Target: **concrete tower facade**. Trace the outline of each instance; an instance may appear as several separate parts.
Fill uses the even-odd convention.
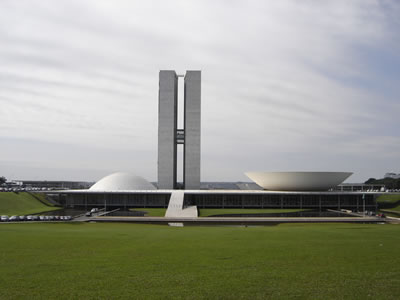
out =
[[[184,185],[185,189],[200,189],[200,164],[201,130],[200,132],[201,124],[201,71],[187,71],[184,80],[184,131],[185,135],[184,158]]]
[[[159,111],[158,134],[158,188],[163,189],[172,189],[176,188],[177,170],[177,147],[176,143],[177,121],[177,102],[178,78],[175,71],[162,70],[159,74]]]
[[[158,136],[158,189],[175,189],[177,186],[177,145],[182,143],[184,147],[183,170],[183,184],[185,189],[200,189],[200,164],[201,130],[201,71],[187,71],[184,77],[184,129],[177,129],[178,95],[178,77],[175,71],[166,71],[162,70],[159,74],[159,113]]]

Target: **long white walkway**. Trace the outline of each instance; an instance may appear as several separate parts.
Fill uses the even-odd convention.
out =
[[[165,217],[174,218],[197,218],[198,216],[197,206],[191,206],[184,208],[184,191],[172,191],[171,196],[168,207],[166,212]]]

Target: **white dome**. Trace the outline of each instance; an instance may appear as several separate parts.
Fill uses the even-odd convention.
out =
[[[252,180],[264,189],[268,190],[283,191],[325,191],[340,184],[354,173],[348,172],[246,172],[245,174]]]
[[[98,181],[92,186],[91,186],[89,190],[94,191],[105,191],[128,190],[156,190],[155,186],[145,179],[139,176],[136,176],[128,173],[118,172],[119,173],[114,173],[103,178]]]

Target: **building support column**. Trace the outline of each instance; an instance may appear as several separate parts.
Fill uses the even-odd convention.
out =
[[[321,199],[321,195],[319,195],[319,212],[321,212],[322,208],[321,210],[322,206],[322,205],[321,201],[322,203]]]
[[[357,201],[356,208],[358,213],[359,209],[359,196],[358,195],[356,197]]]

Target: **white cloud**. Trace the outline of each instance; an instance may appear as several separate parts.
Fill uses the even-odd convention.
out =
[[[60,150],[59,145],[81,152],[81,156],[62,152],[63,160],[37,151],[34,157],[29,155],[29,145],[20,155],[29,157],[27,165],[48,164],[53,168],[41,169],[39,177],[50,178],[68,165],[89,170],[124,168],[125,157],[130,170],[156,181],[158,70],[175,68],[180,74],[189,69],[203,70],[202,103],[202,168],[203,180],[245,180],[243,172],[249,169],[339,169],[354,170],[356,180],[379,176],[400,162],[396,148],[399,135],[393,128],[398,127],[399,71],[393,71],[395,65],[400,66],[399,20],[400,5],[395,1],[228,1],[3,1],[0,5],[0,120],[0,139],[7,138],[9,147],[18,146],[13,140],[19,140]],[[18,158],[0,148],[1,161],[11,169],[10,161],[18,162]],[[82,172],[69,172],[70,179],[80,179]],[[15,177],[24,177],[24,170],[19,167]],[[363,167],[362,161],[372,166],[368,169]]]

